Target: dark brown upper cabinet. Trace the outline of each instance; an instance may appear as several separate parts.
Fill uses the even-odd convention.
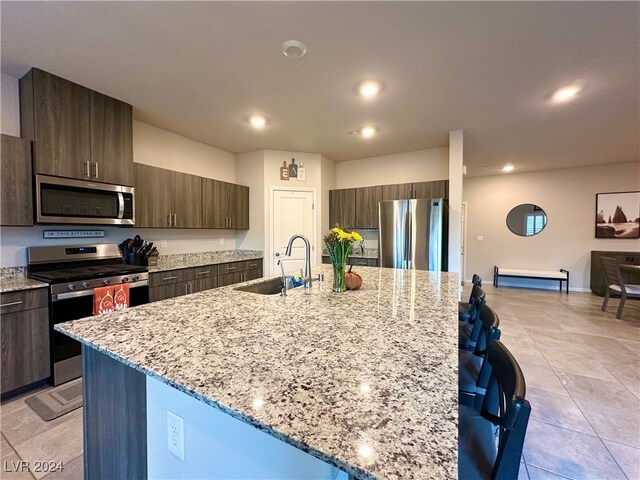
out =
[[[135,215],[137,227],[167,228],[202,228],[202,192],[201,177],[136,163],[134,165],[136,197]]]
[[[378,205],[380,201],[397,200],[417,198],[448,198],[448,179],[438,181],[398,184],[335,190],[329,190],[329,212],[330,228],[338,223],[349,228],[378,229]]]
[[[22,136],[33,141],[33,160],[36,173],[125,185],[133,185],[132,128],[132,111],[131,106],[54,75],[34,68],[20,80],[20,99]]]
[[[202,178],[202,195],[203,227],[205,228],[245,230],[249,228],[249,188],[244,186],[207,178]]]
[[[132,127],[132,106],[97,92],[91,91],[90,97],[91,103],[91,157],[93,170],[92,174],[94,179],[101,182],[122,185],[133,185],[133,150]]]
[[[412,184],[413,192],[412,198],[422,199],[439,198],[448,198],[448,180],[437,181],[414,183]]]
[[[349,188],[351,189],[330,190],[329,195],[329,227],[332,228],[337,224],[338,224],[346,228],[354,228],[356,225],[356,188]]]
[[[395,200],[406,199],[412,198],[412,184],[408,183],[407,184],[403,184],[383,185],[382,188],[383,189],[382,198],[383,201],[391,200]]]
[[[370,187],[357,188],[355,194],[355,227],[360,228],[378,228],[378,205],[381,200],[382,202],[383,190],[383,186],[374,186]]]
[[[134,163],[136,198],[135,215],[137,227],[166,228],[200,228],[249,229],[249,191],[248,187],[141,164]]]
[[[4,226],[33,226],[32,179],[31,150],[31,142],[23,138],[1,135],[1,147],[0,182],[1,186],[0,199],[0,224]]]

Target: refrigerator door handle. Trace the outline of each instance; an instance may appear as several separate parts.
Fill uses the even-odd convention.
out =
[[[411,243],[411,219],[412,211],[405,212],[405,218],[404,247],[404,253],[403,268],[406,269],[410,268]]]

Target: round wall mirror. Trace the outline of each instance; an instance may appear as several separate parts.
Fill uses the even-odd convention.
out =
[[[537,234],[543,230],[547,222],[547,217],[545,211],[539,206],[532,204],[520,204],[513,208],[508,214],[506,220],[507,225],[510,231],[519,236],[532,236]]]

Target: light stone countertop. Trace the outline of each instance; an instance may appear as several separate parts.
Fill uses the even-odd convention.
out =
[[[362,267],[363,287],[357,291],[333,294],[331,265],[322,266],[326,281],[305,292],[304,288],[292,289],[286,297],[259,295],[235,290],[237,285],[215,289],[132,308],[123,313],[113,313],[56,325],[56,329],[251,425],[362,479],[457,479],[458,343],[458,274]]]
[[[189,268],[240,261],[258,259],[263,258],[263,251],[259,250],[229,250],[225,251],[216,251],[184,254],[164,255],[158,256],[158,266],[148,266],[149,273],[152,273],[185,268]]]
[[[364,258],[371,259],[378,259],[378,248],[365,248],[363,253],[358,247],[351,252],[350,257]],[[329,256],[328,252],[323,249],[322,256],[327,257]]]
[[[0,293],[5,293],[40,288],[48,287],[50,284],[26,277],[26,273],[24,267],[6,267],[4,268],[0,268]]]

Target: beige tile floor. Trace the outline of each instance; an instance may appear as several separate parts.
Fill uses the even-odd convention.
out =
[[[532,413],[527,434],[519,479],[539,480],[543,479],[640,480],[640,302],[628,301],[621,320],[614,319],[618,300],[612,300],[606,313],[600,311],[602,299],[588,294],[572,293],[566,295],[553,292],[486,286],[487,301],[500,315],[503,340],[521,364],[527,383],[527,395],[532,405]],[[47,480],[81,479],[83,474],[82,408],[50,422],[44,422],[23,402],[35,391],[1,404],[1,466],[0,475],[2,479],[43,478]],[[21,460],[29,462],[56,460],[64,462],[64,471],[45,475],[41,472],[7,472],[3,470]]]
[[[524,448],[519,479],[568,479],[612,480],[619,479],[640,480],[640,302],[627,300],[621,320],[614,318],[619,300],[611,299],[607,312],[601,312],[602,298],[589,294],[572,292],[568,295],[547,291],[486,286],[487,302],[498,313],[501,323],[502,339],[521,365],[527,385],[527,397],[533,406]]]

